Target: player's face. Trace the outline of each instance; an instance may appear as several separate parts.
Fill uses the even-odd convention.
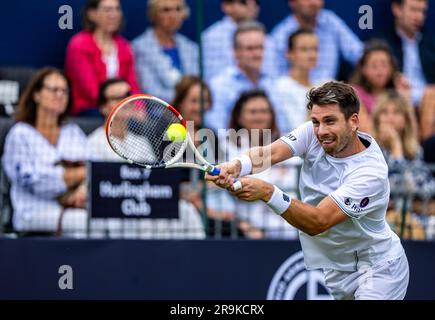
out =
[[[316,34],[303,34],[295,38],[295,42],[292,50],[288,52],[288,57],[293,67],[297,67],[308,71],[312,69],[316,66],[317,62],[318,52],[318,40]]]
[[[169,33],[176,33],[181,27],[185,17],[185,4],[183,0],[160,0],[158,6],[156,23],[155,27],[159,28]]]
[[[264,46],[264,41],[265,37],[264,33],[259,31],[254,30],[240,33],[237,37],[237,46],[235,50],[236,59],[237,59],[239,66],[242,70],[246,70],[250,72],[259,72],[263,60]]]
[[[43,86],[41,90],[34,95],[34,99],[38,106],[38,110],[43,110],[45,114],[53,114],[54,116],[58,116],[65,112],[69,100],[68,94],[69,90],[67,82],[64,77],[58,74],[54,73],[47,76],[44,80]]]
[[[272,122],[272,115],[271,111],[270,106],[267,100],[262,97],[256,97],[247,101],[243,107],[240,117],[239,122],[242,127],[248,129],[270,129]]]
[[[421,29],[424,23],[426,17],[428,5],[428,0],[405,0],[402,5],[393,5],[393,13],[395,16],[400,27],[407,33],[413,35]]]
[[[92,10],[90,13],[90,19],[95,23],[97,27],[105,32],[109,33],[113,33],[119,30],[122,19],[122,13],[120,4],[118,0],[102,0],[99,4],[96,10]]]
[[[393,102],[387,104],[383,110],[379,113],[379,120],[380,126],[384,125],[389,126],[393,128],[399,132],[403,131],[406,125],[406,121],[405,116],[400,110],[398,106],[397,107]]]
[[[201,124],[201,88],[199,84],[194,84],[189,90],[186,96],[182,102],[179,107],[182,115],[186,121],[193,121],[195,127],[199,127]],[[209,100],[208,93],[205,89],[204,94],[205,106],[204,104],[205,111],[209,109],[210,105]]]
[[[117,105],[120,101],[129,96],[130,92],[130,87],[128,83],[124,82],[119,82],[111,85],[107,87],[105,91],[106,102],[103,106],[102,105],[100,110],[102,114],[106,117],[108,117],[113,108]]]
[[[344,115],[340,110],[338,104],[330,104],[321,106],[315,105],[313,106],[311,112],[311,117],[315,134],[319,142],[327,154],[336,157],[341,157],[346,156],[346,153],[350,145],[352,137],[352,130],[354,123],[356,114],[346,121]]]
[[[363,67],[362,71],[364,75],[372,86],[377,89],[384,89],[392,75],[393,70],[390,59],[387,53],[380,50],[371,52],[368,56],[365,64]]]

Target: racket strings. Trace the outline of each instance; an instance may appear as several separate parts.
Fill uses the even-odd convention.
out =
[[[126,102],[116,113],[111,121],[111,132],[121,132],[122,139],[109,135],[112,145],[115,150],[126,158],[143,165],[154,167],[161,167],[176,156],[179,152],[183,145],[183,142],[171,142],[167,137],[166,132],[168,127],[172,124],[181,122],[177,115],[173,112],[165,105],[155,100],[142,98]]]

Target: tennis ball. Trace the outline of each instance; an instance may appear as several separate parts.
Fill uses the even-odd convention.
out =
[[[181,124],[177,123],[173,124],[171,124],[168,128],[166,132],[166,134],[169,140],[173,142],[180,142],[185,140],[186,136],[186,131],[185,127]]]

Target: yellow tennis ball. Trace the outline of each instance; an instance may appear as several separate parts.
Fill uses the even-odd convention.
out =
[[[177,123],[173,124],[171,124],[168,128],[166,132],[166,134],[169,140],[173,142],[180,142],[185,140],[186,136],[186,131],[185,127],[181,124]]]

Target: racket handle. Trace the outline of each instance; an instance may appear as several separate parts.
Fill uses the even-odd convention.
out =
[[[235,191],[236,191],[242,188],[242,185],[240,181],[234,178],[233,183],[232,189]],[[208,173],[213,176],[218,176],[220,173],[220,168],[213,166],[212,168]]]
[[[212,165],[212,169],[209,171],[208,172],[209,174],[213,176],[217,176],[219,175],[221,170],[220,169],[220,168],[213,166]]]

